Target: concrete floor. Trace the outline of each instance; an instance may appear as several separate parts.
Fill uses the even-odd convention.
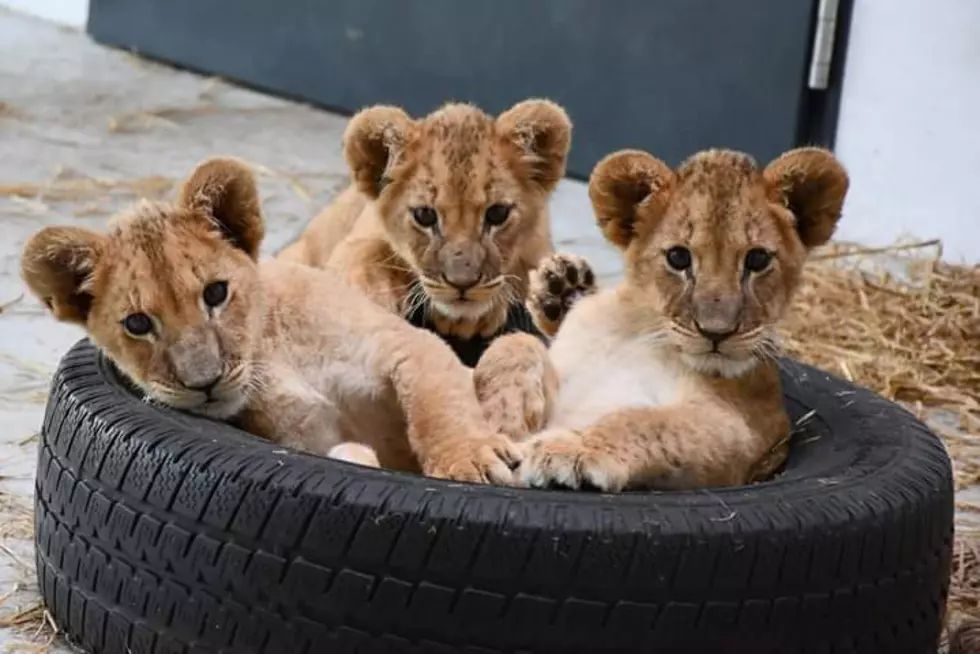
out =
[[[41,421],[50,377],[63,353],[83,335],[80,329],[56,323],[28,296],[19,275],[19,253],[29,235],[45,224],[76,224],[99,228],[113,213],[142,195],[168,197],[174,184],[204,158],[218,154],[241,157],[257,166],[268,225],[264,254],[272,254],[293,238],[303,226],[348,181],[339,146],[345,118],[148,62],[92,43],[82,32],[0,9],[0,307],[0,518],[0,620],[38,604],[29,521],[38,428]],[[601,279],[618,276],[620,260],[595,229],[584,184],[565,181],[554,196],[555,238],[559,246],[590,257]],[[36,642],[50,638],[50,629],[35,636],[21,629],[0,628],[0,651],[36,651]],[[52,652],[69,651],[54,640]]]

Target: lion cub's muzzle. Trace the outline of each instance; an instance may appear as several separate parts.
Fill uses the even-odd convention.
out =
[[[486,254],[482,247],[475,243],[465,243],[463,244],[448,244],[440,250],[438,259],[442,272],[442,278],[444,282],[458,291],[461,297],[465,296],[466,292],[479,284],[483,278],[483,270]]]
[[[479,242],[460,242],[444,244],[438,252],[436,260],[432,261],[422,281],[425,292],[439,312],[453,319],[478,319],[492,309],[500,293],[504,292],[503,278],[495,271],[486,251]]]
[[[721,331],[710,331],[706,329],[699,323],[695,323],[695,327],[700,335],[710,342],[712,349],[712,353],[718,353],[720,345],[738,332],[737,327]]]
[[[713,353],[718,353],[722,344],[738,334],[741,320],[743,303],[740,296],[725,296],[717,294],[712,294],[705,297],[695,297],[693,304],[693,323],[698,333],[709,342]]]
[[[221,380],[224,372],[224,367],[221,349],[216,335],[210,330],[183,338],[169,348],[168,355],[173,373],[182,386],[188,390],[201,392],[210,397],[212,392]]]

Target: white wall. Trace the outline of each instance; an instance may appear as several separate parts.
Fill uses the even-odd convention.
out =
[[[88,0],[0,0],[0,5],[25,13],[70,26],[81,28],[86,24],[88,12]]]
[[[980,262],[980,0],[856,0],[848,49],[837,139],[837,153],[851,173],[852,183],[838,237],[873,244],[886,244],[903,235],[944,240],[944,258],[953,261]]]

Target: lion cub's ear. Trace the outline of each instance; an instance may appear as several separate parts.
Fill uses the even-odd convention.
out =
[[[571,142],[572,124],[565,110],[554,102],[541,99],[530,99],[518,103],[495,119],[497,131],[515,144],[524,154],[524,160],[530,164],[534,180],[545,192],[551,192],[564,176]]]
[[[259,248],[264,235],[264,224],[255,180],[252,172],[244,163],[228,158],[211,158],[199,164],[184,183],[180,191],[179,202],[183,206],[201,211],[212,218],[231,242],[254,259],[258,258]]]
[[[849,184],[848,174],[833,154],[823,148],[803,147],[786,152],[769,164],[763,172],[763,176],[769,186],[771,199],[787,207],[796,219],[796,229],[804,245],[809,249],[826,243],[832,235],[839,219]]]
[[[664,162],[643,151],[633,150],[623,150],[606,156],[594,168],[589,181],[589,194],[599,226],[608,241],[624,250],[639,236],[648,234],[663,216],[675,183],[675,174]]]
[[[85,325],[91,306],[92,298],[89,279],[103,252],[105,237],[88,229],[79,227],[53,226],[43,228],[29,239],[23,251],[21,261],[21,274],[31,292],[46,305],[57,320]]]
[[[406,112],[396,107],[379,105],[361,111],[352,117],[343,135],[343,152],[355,184],[360,191],[372,198],[377,198],[390,179],[391,170],[399,160],[412,134],[414,122]]]

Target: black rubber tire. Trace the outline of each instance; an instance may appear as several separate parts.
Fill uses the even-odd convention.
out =
[[[67,353],[54,379],[40,443],[36,496],[37,567],[40,587],[51,614],[70,639],[88,651],[117,654],[214,652],[319,653],[711,653],[935,653],[948,584],[953,524],[953,489],[950,461],[940,441],[909,413],[878,396],[813,368],[783,361],[787,406],[799,424],[789,462],[777,479],[749,487],[703,492],[643,493],[613,495],[513,489],[452,483],[354,466],[280,449],[226,426],[153,407],[135,396],[86,340]]]

